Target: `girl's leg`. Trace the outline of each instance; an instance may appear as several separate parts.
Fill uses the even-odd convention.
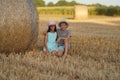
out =
[[[53,51],[52,52],[53,55],[57,55],[57,53],[55,50]]]
[[[45,52],[47,51],[43,51],[44,56],[45,56],[49,55]]]

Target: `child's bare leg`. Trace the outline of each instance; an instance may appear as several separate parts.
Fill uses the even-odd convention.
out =
[[[65,45],[65,49],[64,54],[66,56],[68,52],[68,40],[70,39],[65,39],[64,41]]]
[[[54,55],[57,55],[57,52],[56,51],[52,51],[53,56]]]
[[[62,50],[58,50],[58,52],[57,56],[60,57],[63,55],[63,51]]]
[[[45,57],[47,55],[48,54],[44,51],[43,53]]]

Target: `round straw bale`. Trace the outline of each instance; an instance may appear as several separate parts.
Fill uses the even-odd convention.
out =
[[[75,19],[79,20],[88,18],[88,10],[87,6],[83,6],[77,5],[74,7],[74,19]]]
[[[0,0],[0,53],[18,52],[25,51],[29,49],[32,49],[34,46],[37,40],[38,32],[38,18],[37,14],[34,4],[35,3],[31,0]]]

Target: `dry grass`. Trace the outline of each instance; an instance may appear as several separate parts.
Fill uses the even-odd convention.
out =
[[[41,19],[39,29],[40,31],[37,44],[37,48],[33,51],[22,54],[11,53],[10,55],[0,54],[0,80],[119,80],[120,78],[120,30],[120,26],[111,25],[105,24],[101,24],[89,22],[70,22],[70,26],[69,29],[72,30],[71,45],[71,49],[69,50],[69,54],[66,58],[64,57],[59,58],[54,56],[47,56],[45,57],[41,51],[41,47],[43,46],[43,40],[42,31],[46,30],[47,28],[47,21],[42,21],[42,16]]]

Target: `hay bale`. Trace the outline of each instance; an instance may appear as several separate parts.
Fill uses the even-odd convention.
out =
[[[35,43],[37,39],[38,31],[38,18],[34,4],[32,0],[0,0],[0,50],[1,54],[3,52],[7,53],[15,51],[13,52],[16,52],[25,51],[25,50],[33,48]]]
[[[83,19],[87,19],[88,17],[88,10],[87,6],[80,6],[78,5],[74,7],[74,19],[80,20]]]

